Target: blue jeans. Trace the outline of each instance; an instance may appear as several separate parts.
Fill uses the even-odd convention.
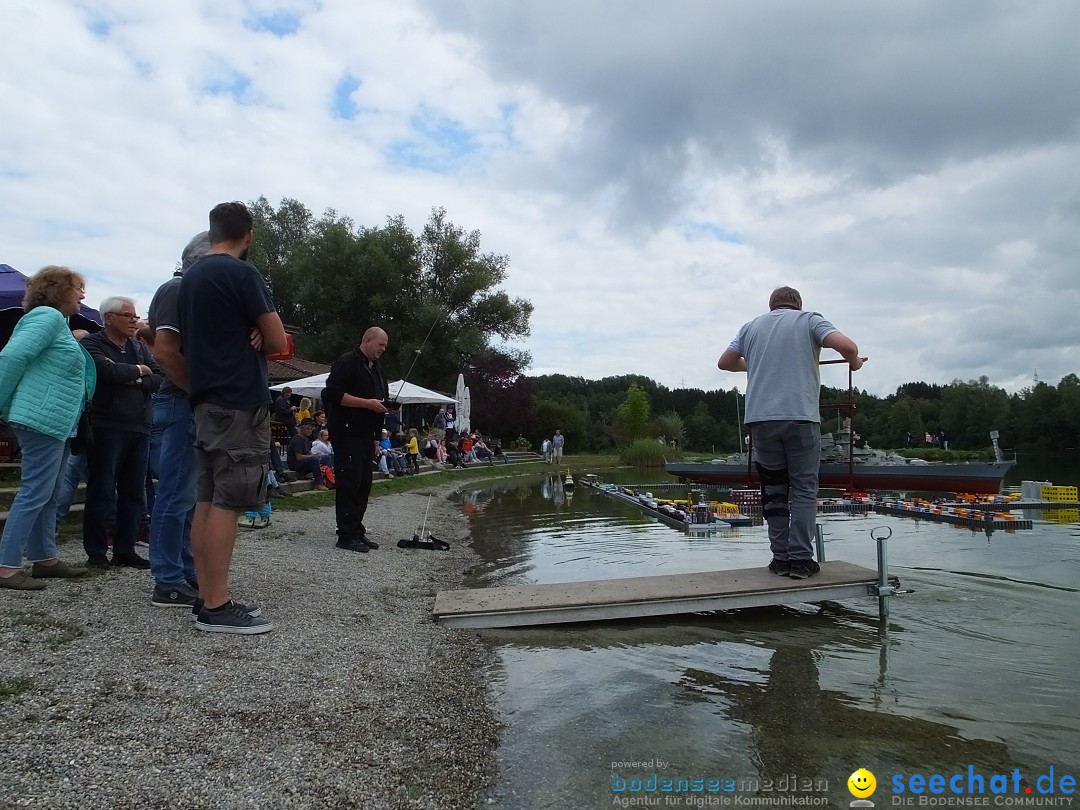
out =
[[[157,489],[154,482],[159,479],[160,475],[161,443],[164,428],[158,425],[155,417],[150,427],[150,442],[146,480],[146,515],[152,516],[155,506]],[[155,394],[153,398],[156,415],[156,403],[159,395]]]
[[[174,585],[194,581],[196,576],[190,541],[190,532],[196,499],[197,468],[194,448],[195,425],[189,399],[186,395],[158,394],[154,402],[154,431],[160,435],[159,459],[168,460],[158,464],[158,486],[151,519],[149,559],[151,573],[158,585]]]
[[[83,533],[83,546],[88,556],[106,555],[108,543],[107,532],[115,517],[113,540],[114,554],[133,553],[140,524],[146,513],[145,484],[150,442],[149,434],[108,428],[94,428],[93,445],[87,455],[88,475]]]
[[[56,505],[62,484],[70,444],[30,429],[11,426],[22,450],[22,477],[20,487],[12,503],[0,542],[0,566],[18,568],[22,567],[24,554],[28,562],[48,561],[57,557],[56,534]]]
[[[761,482],[763,515],[767,523],[771,549],[775,560],[808,561],[813,559],[820,457],[820,424],[811,422],[771,421],[750,424],[755,461]]]
[[[87,467],[86,454],[69,454],[63,473],[61,488],[57,500],[56,520],[58,525],[67,517],[79,485],[86,476]]]
[[[321,470],[321,457],[309,457],[292,461],[291,460],[289,465],[291,470],[301,475],[312,474],[314,485],[319,486],[323,484],[323,478]]]

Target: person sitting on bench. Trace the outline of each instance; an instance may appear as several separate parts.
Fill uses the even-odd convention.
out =
[[[288,450],[288,467],[302,476],[311,473],[314,483],[314,489],[321,491],[326,491],[321,470],[321,457],[312,450],[312,441],[311,437],[315,426],[314,419],[305,419],[300,423],[297,435],[293,436],[289,443]]]

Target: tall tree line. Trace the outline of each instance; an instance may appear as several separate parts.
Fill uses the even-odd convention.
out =
[[[865,443],[884,449],[904,448],[910,438],[921,447],[926,433],[945,433],[953,450],[985,450],[991,447],[990,431],[998,430],[1002,448],[1024,451],[1075,452],[1080,446],[1080,377],[1070,373],[1056,385],[1040,382],[1013,394],[991,385],[986,377],[968,381],[956,380],[944,386],[921,382],[904,383],[892,395],[881,397],[854,390],[855,429]],[[548,435],[558,426],[568,435],[568,444],[575,449],[603,451],[623,445],[628,438],[621,431],[620,407],[639,391],[645,396],[652,419],[644,431],[645,435],[673,438],[681,419],[681,444],[689,450],[725,453],[739,450],[739,420],[743,412],[742,395],[734,390],[669,389],[643,376],[616,376],[593,381],[561,374],[527,378],[533,400],[533,437]],[[848,390],[824,387],[821,392],[823,433],[837,429],[847,412]]]

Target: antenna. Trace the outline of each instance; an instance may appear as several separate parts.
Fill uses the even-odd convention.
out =
[[[419,348],[414,351],[414,358],[406,374],[402,379],[397,392],[392,396],[391,400],[396,402],[404,386],[408,380],[415,365],[435,326],[443,316],[439,315],[432,323]]]

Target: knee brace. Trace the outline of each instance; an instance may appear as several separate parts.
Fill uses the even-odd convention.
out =
[[[760,481],[762,497],[762,516],[767,520],[772,517],[783,518],[788,518],[790,514],[788,506],[789,480],[787,468],[773,469],[764,467],[755,461]]]

